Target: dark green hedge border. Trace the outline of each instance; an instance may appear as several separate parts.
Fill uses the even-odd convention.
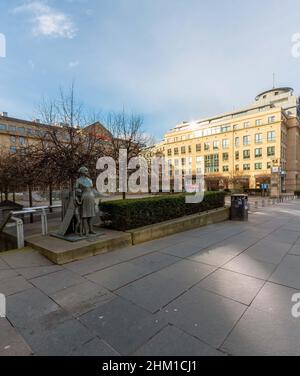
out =
[[[185,204],[185,194],[172,195],[168,196],[157,196],[140,199],[131,199],[105,202],[100,204],[100,209],[102,213],[102,219],[107,227],[117,230],[124,231],[133,229],[165,221],[214,209],[224,207],[226,192],[206,192],[203,202],[196,204]]]

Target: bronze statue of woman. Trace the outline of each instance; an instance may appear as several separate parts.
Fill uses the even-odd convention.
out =
[[[93,192],[93,185],[92,180],[88,177],[89,175],[88,169],[85,167],[81,167],[78,171],[80,175],[75,184],[75,189],[79,194],[79,198],[78,202],[79,206],[79,213],[82,223],[83,231],[84,235],[92,234],[96,234],[93,229],[92,219],[96,216],[95,203],[95,196]]]

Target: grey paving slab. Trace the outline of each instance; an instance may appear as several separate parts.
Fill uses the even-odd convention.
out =
[[[179,329],[174,326],[168,326],[157,334],[139,349],[134,355],[139,356],[224,356],[224,353],[216,350],[194,337],[190,335],[185,333]]]
[[[0,270],[0,281],[4,279],[10,278],[13,277],[17,277],[19,275],[15,270],[11,269],[4,269]],[[1,286],[0,289],[1,291]]]
[[[5,261],[0,258],[0,270],[4,270],[10,268],[10,267]]]
[[[229,271],[223,270],[218,270],[212,274],[199,283],[197,286],[223,296],[229,298],[247,305],[249,305],[264,285],[264,281],[251,277],[237,273]]]
[[[277,241],[281,243],[287,243],[292,245],[298,240],[299,234],[299,233],[294,231],[290,231],[279,229],[268,236],[266,239],[271,239],[269,240]]]
[[[269,279],[270,281],[290,287],[300,289],[300,257],[293,255],[287,255],[283,260],[276,270]]]
[[[76,316],[81,315],[95,308],[99,302],[108,301],[115,297],[114,295],[109,293],[107,290],[91,282],[87,281],[86,282],[76,285],[67,288],[54,293],[50,295],[53,300],[61,307],[72,314]]]
[[[159,270],[176,263],[181,260],[177,257],[172,256],[159,253],[153,253],[155,254],[146,255],[135,259],[130,261],[130,264],[134,266],[135,267],[140,267],[145,269],[148,273],[152,273]]]
[[[55,265],[50,265],[48,266],[41,266],[25,268],[21,268],[15,269],[18,274],[22,275],[25,279],[29,280],[34,278],[48,274],[59,271],[65,269],[61,266]]]
[[[291,247],[291,244],[287,243],[282,243],[278,241],[275,241],[267,239],[263,239],[248,249],[245,253],[246,254],[258,260],[275,264],[279,264],[285,255],[287,254]]]
[[[82,260],[77,261],[64,265],[65,268],[83,276],[92,273],[112,266],[120,263],[125,260],[121,257],[120,257],[119,253],[111,252],[112,253],[102,254]]]
[[[98,271],[108,268],[113,266],[142,256],[148,254],[155,252],[155,248],[156,249],[160,247],[154,247],[146,243],[141,245],[125,248],[104,254],[100,254],[90,258],[73,262],[64,266],[66,268],[83,276]]]
[[[24,249],[26,250],[16,251],[12,251],[8,252],[0,253],[0,258],[6,262],[7,264],[13,268],[31,267],[36,266],[41,266],[52,265],[52,263],[38,252],[39,251],[34,251],[30,249]]]
[[[288,253],[292,255],[295,255],[300,256],[300,245],[294,245],[289,251]]]
[[[172,280],[174,284],[180,281],[186,284],[187,288],[191,287],[213,272],[217,268],[212,266],[195,262],[188,260],[181,260],[175,264],[161,270],[157,273]]]
[[[227,243],[223,244],[219,242],[216,246],[210,247],[199,252],[188,258],[192,261],[199,262],[211,265],[217,267],[219,267],[231,260],[240,253],[242,252],[241,248],[240,246],[236,247],[233,243]]]
[[[64,270],[38,277],[30,280],[31,283],[38,288],[47,294],[51,294],[60,290],[62,290],[74,285],[79,284],[85,282],[85,279],[73,272],[65,269]]]
[[[193,255],[198,252],[202,249],[206,248],[216,240],[209,239],[204,237],[203,239],[196,240],[194,239],[170,246],[162,249],[160,252],[166,254],[182,258],[185,258],[190,256]]]
[[[117,298],[109,302],[98,307],[94,310],[80,317],[81,321],[97,335],[104,340],[118,352],[122,355],[130,355],[150,339],[167,324],[162,320],[155,319],[152,315],[141,308],[121,298]]]
[[[185,281],[177,281],[175,284],[173,279],[164,276],[160,273],[155,273],[136,281],[127,286],[116,291],[115,293],[123,297],[153,313],[159,310],[188,289],[190,285]]]
[[[74,350],[95,337],[82,323],[75,319],[73,319],[50,325],[44,326],[34,331],[23,330],[24,337],[34,351],[36,355],[43,356],[64,356],[71,355]]]
[[[241,356],[300,356],[300,328],[299,324],[287,319],[285,320],[278,318],[272,314],[251,308],[250,307],[221,347],[222,349],[232,355]]]
[[[7,296],[11,295],[24,290],[32,288],[32,285],[21,276],[14,276],[16,277],[12,277],[2,278],[0,281],[0,293],[1,293]]]
[[[223,266],[224,269],[233,271],[239,273],[254,277],[260,279],[267,280],[275,269],[276,265],[268,262],[264,262],[256,259],[246,254],[241,254]]]
[[[6,318],[0,318],[0,356],[28,356],[34,354],[30,348],[25,341],[12,326]]]
[[[20,328],[30,328],[36,321],[36,320],[48,315],[53,312],[57,311],[60,307],[46,295],[36,288],[32,288],[13,295],[7,298],[7,316],[10,321],[15,327]]]
[[[294,318],[292,315],[292,307],[296,304],[292,300],[293,294],[299,294],[300,290],[293,289],[285,286],[278,285],[273,283],[267,282],[251,304],[251,307],[260,310],[270,313],[279,317],[283,319],[290,319],[295,321],[299,324],[299,318]]]
[[[109,357],[116,356],[120,356],[120,354],[116,351],[104,341],[96,337],[86,343],[85,343],[81,345],[71,352],[70,356],[105,356]]]
[[[146,275],[151,273],[151,270],[148,271],[146,268],[140,266],[133,265],[128,262],[122,263],[100,271],[95,272],[86,276],[87,279],[104,287],[112,291],[116,290]]]
[[[157,314],[157,318],[165,320],[193,336],[194,336],[217,349],[223,342],[229,333],[245,311],[247,306],[194,286],[191,290],[181,296],[170,304]]]

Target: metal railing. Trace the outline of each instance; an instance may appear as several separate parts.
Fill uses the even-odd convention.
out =
[[[11,211],[8,219],[8,221],[6,217],[6,223],[4,224],[4,228],[16,227],[17,237],[17,243],[18,249],[24,248],[25,243],[24,228],[24,224],[22,218],[18,218],[19,216],[23,216],[27,214],[34,214],[36,213],[41,215],[42,235],[44,236],[48,235],[48,224],[47,211],[51,209],[60,208],[63,206],[61,205],[54,205],[52,206],[44,206],[28,208],[24,208],[23,210],[15,211]]]

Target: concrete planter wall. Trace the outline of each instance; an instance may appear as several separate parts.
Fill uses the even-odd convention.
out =
[[[132,244],[135,245],[143,243],[152,240],[161,238],[178,233],[201,227],[211,224],[220,222],[228,220],[230,216],[229,208],[219,208],[211,211],[189,216],[184,217],[152,225],[147,226],[133,230],[127,232],[132,235]]]

